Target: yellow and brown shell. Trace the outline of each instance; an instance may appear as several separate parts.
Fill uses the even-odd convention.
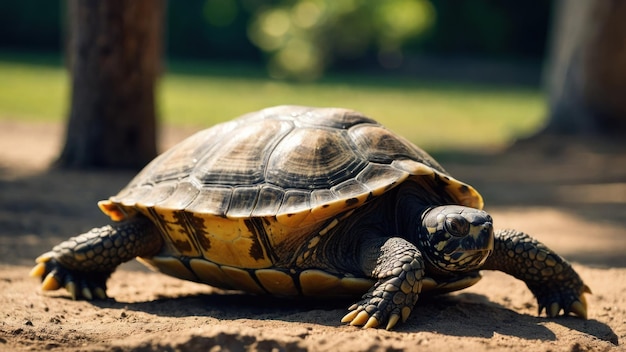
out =
[[[323,268],[303,268],[298,265],[315,251],[316,243],[339,222],[361,206],[409,179],[424,185],[424,192],[444,192],[459,204],[482,209],[482,198],[473,188],[450,177],[438,163],[424,151],[370,119],[355,111],[335,108],[314,108],[295,106],[280,106],[252,113],[195,134],[158,157],[142,170],[119,194],[99,203],[100,208],[116,222],[140,213],[152,219],[164,235],[165,245],[160,254],[143,260],[160,271],[181,278],[226,288],[242,289],[251,292],[285,295],[313,295],[365,292],[373,281],[346,274],[326,272]],[[295,246],[299,257],[285,260],[294,253],[285,253],[285,242]],[[438,189],[429,189],[431,184],[438,184]]]

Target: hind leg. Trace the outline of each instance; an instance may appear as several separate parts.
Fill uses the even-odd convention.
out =
[[[147,218],[134,218],[134,219],[94,229],[65,241],[56,246],[50,251],[39,256],[36,260],[38,264],[32,269],[30,275],[42,278],[42,290],[55,290],[61,287],[65,287],[74,300],[82,298],[90,300],[95,297],[102,299],[106,298],[106,281],[114,270],[122,263],[130,260],[138,256],[145,256],[157,253],[163,245],[162,239],[154,225]]]

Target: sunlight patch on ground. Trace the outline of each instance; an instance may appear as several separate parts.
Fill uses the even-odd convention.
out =
[[[581,203],[626,203],[626,183],[606,183],[602,184],[592,184],[570,185],[559,186],[556,191],[557,196],[564,202]]]

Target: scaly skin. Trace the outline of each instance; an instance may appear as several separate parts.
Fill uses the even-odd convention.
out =
[[[43,281],[42,290],[55,290],[61,287],[65,287],[74,299],[84,298],[90,300],[95,296],[101,299],[106,298],[106,282],[112,272],[122,263],[137,257],[157,253],[163,243],[162,239],[154,225],[146,218],[138,217],[133,219],[110,226],[95,228],[87,232],[67,240],[54,247],[51,251],[43,254],[36,259],[38,264],[31,270],[30,276],[40,277]]]
[[[484,265],[482,269],[502,271],[524,281],[535,296],[538,302],[539,315],[545,308],[547,316],[556,317],[563,310],[565,315],[572,313],[586,319],[587,315],[587,308],[584,293],[592,293],[571,266],[571,265],[543,244],[524,233],[516,230],[506,229],[495,232],[494,250]]]
[[[370,251],[365,250],[363,263],[364,269],[371,272],[371,276],[379,281],[363,296],[361,301],[349,307],[350,312],[342,318],[342,322],[352,325],[361,325],[365,328],[375,327],[386,323],[386,330],[391,329],[399,320],[406,321],[410,314],[417,300],[422,287],[422,280],[424,276],[425,266],[420,252],[413,244],[402,238],[395,238],[381,239],[368,243]],[[376,264],[370,271],[367,267],[372,263]]]

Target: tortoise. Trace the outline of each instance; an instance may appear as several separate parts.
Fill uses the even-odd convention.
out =
[[[42,278],[43,291],[65,287],[74,299],[106,299],[106,281],[118,265],[135,257],[150,267],[172,276],[221,288],[281,296],[361,296],[341,321],[355,326],[392,328],[400,321],[406,321],[421,293],[443,293],[467,288],[481,279],[480,270],[499,270],[524,281],[538,301],[539,315],[544,309],[548,317],[571,313],[586,319],[587,307],[584,294],[591,292],[568,262],[526,233],[510,229],[494,231],[492,217],[483,210],[483,198],[473,187],[452,177],[428,153],[360,113],[345,109],[279,106],[251,113],[196,133],[153,160],[118,194],[97,204],[114,222],[71,238],[38,257],[30,275]]]

